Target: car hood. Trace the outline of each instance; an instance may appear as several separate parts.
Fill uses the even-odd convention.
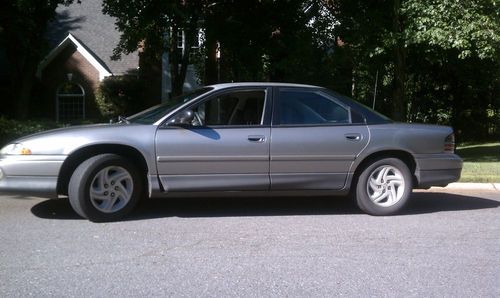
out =
[[[51,130],[30,135],[16,140],[11,143],[21,143],[25,147],[31,150],[32,154],[66,155],[79,148],[88,145],[112,143],[117,144],[132,145],[139,142],[142,143],[146,140],[153,142],[156,129],[155,125],[133,124],[126,124],[118,123],[116,124],[102,124],[75,126]]]

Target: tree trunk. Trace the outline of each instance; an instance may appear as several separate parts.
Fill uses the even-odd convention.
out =
[[[396,42],[393,49],[394,69],[393,87],[392,114],[393,119],[397,121],[407,121],[407,104],[405,94],[406,70],[406,51],[402,34],[403,34],[403,25],[401,13],[401,0],[394,0],[393,5],[393,17],[392,21],[393,31],[396,37]]]
[[[172,94],[173,96],[177,96],[183,94],[183,88],[186,77],[188,67],[190,63],[190,56],[194,39],[198,31],[197,22],[198,18],[192,17],[183,32],[184,36],[183,49],[177,48],[178,38],[178,33],[182,31],[183,29],[173,25],[172,32],[170,54],[171,72]],[[178,22],[179,25],[182,22]]]
[[[12,89],[11,91],[13,98],[11,98],[15,103],[15,111],[14,118],[19,119],[26,119],[29,115],[29,110],[32,88],[34,83],[37,66],[39,60],[37,56],[21,51],[15,47],[7,48],[7,56],[11,64],[11,70],[10,77]]]
[[[216,58],[217,51],[217,41],[215,37],[207,31],[206,40],[207,57],[205,61],[205,68],[204,85],[208,85],[219,83],[218,80],[217,57]]]

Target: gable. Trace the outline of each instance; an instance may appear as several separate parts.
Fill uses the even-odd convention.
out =
[[[83,56],[87,62],[91,64],[97,71],[99,75],[99,80],[103,80],[104,78],[112,75],[105,65],[99,61],[98,57],[94,56],[84,45],[71,34],[68,34],[66,38],[57,45],[40,63],[37,72],[37,77],[41,79],[42,72],[52,61],[70,45],[74,46],[77,52]]]

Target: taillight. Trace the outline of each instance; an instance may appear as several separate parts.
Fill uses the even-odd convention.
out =
[[[454,133],[453,133],[449,135],[445,138],[444,145],[444,152],[447,153],[454,153],[455,149],[455,140]]]

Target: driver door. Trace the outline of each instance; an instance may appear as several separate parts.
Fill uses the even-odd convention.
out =
[[[269,118],[264,115],[270,115],[270,91],[266,88],[243,88],[219,93],[189,107],[195,116],[188,125],[171,125],[176,122],[169,121],[158,129],[156,136],[157,165],[160,182],[166,192],[269,190],[270,184],[269,171],[270,133]]]

